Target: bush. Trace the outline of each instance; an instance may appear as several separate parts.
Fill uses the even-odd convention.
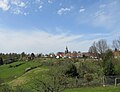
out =
[[[29,67],[25,69],[25,72],[27,72],[40,66],[32,66],[34,67]]]
[[[84,75],[85,80],[89,83],[88,84],[93,80],[93,75],[88,73]]]
[[[105,55],[105,58],[103,60],[103,69],[104,75],[109,76],[114,76],[115,74],[115,68],[113,63],[114,59],[114,56],[112,51],[110,50],[108,50]]]
[[[20,64],[13,65],[9,65],[9,68],[13,68],[23,65],[25,63],[18,63]]]
[[[18,86],[17,86],[14,88],[13,88],[10,86],[6,84],[4,85],[3,85],[0,91],[1,92],[33,92],[29,89],[25,88]]]
[[[1,92],[14,92],[14,90],[12,89],[13,88],[6,84],[4,85],[3,85],[0,91]]]
[[[65,74],[66,75],[70,77],[75,77],[79,75],[77,72],[77,69],[75,65],[70,63],[67,67]]]
[[[0,84],[4,83],[4,80],[0,78]]]
[[[25,88],[18,86],[17,86],[14,91],[15,92],[33,92],[29,89]]]
[[[1,65],[5,64],[3,62],[3,60],[4,59],[0,58],[0,65]]]

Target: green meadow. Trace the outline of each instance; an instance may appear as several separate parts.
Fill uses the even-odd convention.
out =
[[[77,68],[78,69],[81,65],[82,64],[86,64],[85,69],[89,69],[86,67],[89,67],[92,72],[96,75],[96,71],[97,72],[101,73],[100,66],[97,65],[99,64],[95,62],[91,62],[89,59],[85,62],[83,63],[79,62],[79,59],[77,62],[71,63],[70,65],[70,63],[68,59],[62,59],[56,60],[58,59],[45,58],[47,59],[43,59],[28,61],[20,61],[14,62],[10,64],[5,64],[0,66],[0,81],[1,83],[0,88],[1,90],[2,86],[7,84],[8,85],[14,89],[18,86],[29,89],[33,92],[39,92],[41,91],[37,91],[31,88],[34,84],[36,82],[35,78],[37,78],[41,79],[36,81],[43,81],[49,85],[53,85],[52,79],[48,79],[51,78],[49,74],[51,73],[52,75],[53,76],[57,78],[57,76],[59,77],[60,72],[61,74],[61,70],[67,70],[68,72],[71,65],[72,64],[74,64]],[[72,86],[74,87],[68,87],[61,91],[62,92],[120,92],[120,86],[115,87],[114,85],[112,86],[110,86],[102,87],[102,85],[100,86],[88,86],[84,87],[80,86],[78,87]],[[67,77],[67,78],[63,80],[63,82],[67,80],[69,80],[69,82],[71,85],[71,86],[75,84],[74,81],[76,79],[69,77]],[[38,83],[39,88],[42,85]],[[74,71],[75,70],[70,70],[70,71]],[[69,67],[68,69],[67,66],[69,66]],[[84,69],[83,66],[82,69]],[[52,91],[55,92],[57,91]],[[17,92],[16,90],[15,92]],[[22,92],[21,90],[20,92]],[[26,90],[25,92],[27,92]]]

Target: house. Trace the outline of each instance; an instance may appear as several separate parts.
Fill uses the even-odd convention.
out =
[[[83,58],[84,57],[87,57],[95,59],[97,58],[97,54],[95,53],[86,52],[82,53]]]
[[[90,57],[90,53],[86,52],[83,52],[82,55],[82,57]]]
[[[116,49],[115,50],[113,53],[115,58],[116,58],[120,57],[120,51]]]
[[[48,56],[48,57],[53,58],[55,57],[55,54],[54,53],[50,53]]]
[[[56,54],[56,58],[63,58],[65,54],[64,52],[59,52]]]
[[[89,57],[95,59],[99,58],[98,57],[96,53],[89,53]]]
[[[71,52],[69,51],[67,45],[65,51],[66,52],[59,52],[56,54],[56,58],[76,58],[85,57],[83,56],[95,59],[97,58],[97,54],[95,53],[91,53],[87,52],[81,53],[80,51],[78,52],[75,51]]]
[[[70,52],[69,52],[65,54],[64,57],[65,58],[73,58],[71,57],[72,53]]]

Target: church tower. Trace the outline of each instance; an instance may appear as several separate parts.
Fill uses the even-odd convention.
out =
[[[66,46],[65,54],[69,53],[68,47]]]

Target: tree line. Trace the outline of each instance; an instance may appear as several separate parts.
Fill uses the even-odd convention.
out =
[[[120,37],[117,39],[116,40],[113,40],[112,45],[111,47],[107,44],[107,41],[105,39],[102,39],[96,42],[93,42],[92,46],[91,45],[88,52],[90,52],[90,53],[95,53],[97,55],[97,57],[103,59],[105,58],[105,54],[107,52],[107,50],[112,50],[112,48],[115,50],[118,50],[119,51],[120,50]],[[111,47],[112,47],[112,48]]]

